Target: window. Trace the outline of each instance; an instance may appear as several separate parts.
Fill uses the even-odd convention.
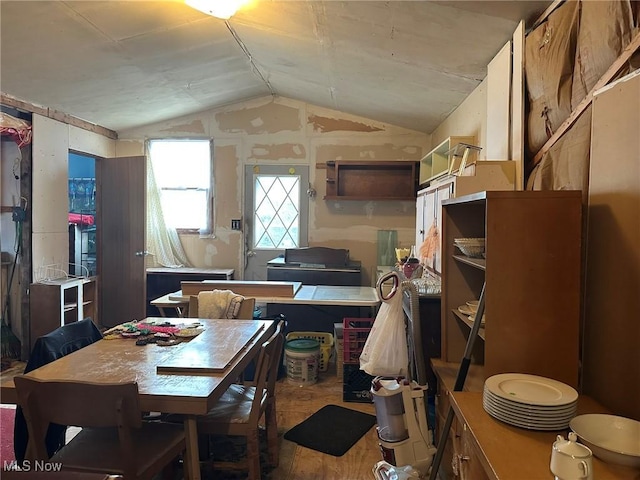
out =
[[[199,140],[181,139],[179,140],[150,140],[149,145],[149,153],[157,187],[160,191],[163,214],[167,226],[172,227],[180,231],[201,232],[212,232],[212,149],[210,140]]]
[[[254,226],[254,249],[270,249],[297,248],[300,243],[299,227],[300,219],[299,211],[300,205],[300,175],[265,175],[257,174],[254,178]]]

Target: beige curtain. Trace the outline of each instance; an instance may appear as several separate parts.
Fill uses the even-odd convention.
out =
[[[161,193],[156,183],[151,159],[147,152],[147,210],[146,221],[147,249],[154,257],[156,263],[162,266],[174,268],[187,266],[191,266],[185,253],[176,230],[167,226],[163,215],[161,201]]]

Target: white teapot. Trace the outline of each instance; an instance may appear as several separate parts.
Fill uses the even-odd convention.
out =
[[[555,480],[593,480],[592,463],[592,451],[587,447],[581,444],[577,443],[577,435],[573,432],[569,432],[567,441],[559,434],[553,445],[550,466],[551,471],[555,476]]]

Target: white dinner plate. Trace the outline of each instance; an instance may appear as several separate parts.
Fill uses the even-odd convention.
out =
[[[542,424],[539,422],[518,419],[510,416],[504,416],[490,407],[484,406],[486,412],[493,417],[508,424],[522,428],[533,430],[550,431],[556,431],[565,430],[569,424],[570,420],[559,422],[555,424]]]
[[[544,423],[556,423],[570,420],[576,415],[577,409],[575,408],[568,411],[559,413],[557,412],[531,412],[511,410],[493,402],[489,399],[485,397],[483,404],[490,407],[506,416],[511,416],[515,418],[534,420]]]
[[[567,416],[560,418],[552,419],[531,417],[506,413],[495,407],[489,404],[483,403],[483,406],[487,411],[491,410],[493,414],[494,414],[502,419],[506,419],[519,422],[519,423],[531,425],[536,425],[542,427],[549,427],[553,428],[562,427],[566,428],[575,415]]]
[[[481,321],[481,325],[484,326],[486,321],[486,315],[483,314]],[[475,315],[470,315],[468,318],[469,321],[474,322],[475,320]]]
[[[575,411],[577,405],[577,401],[562,405],[554,406],[545,406],[524,404],[519,402],[515,402],[495,395],[485,388],[483,395],[486,398],[490,400],[495,404],[507,409],[520,412],[539,412],[544,414],[548,413],[553,414],[560,414],[568,412]]]
[[[499,397],[515,402],[529,405],[550,406],[557,406],[571,404],[578,400],[578,392],[570,386],[556,380],[544,377],[533,375],[517,373],[497,374],[485,380],[485,387],[493,394]]]
[[[468,305],[465,304],[458,307],[458,311],[463,314],[469,316],[474,315],[475,313],[475,311],[471,309]]]

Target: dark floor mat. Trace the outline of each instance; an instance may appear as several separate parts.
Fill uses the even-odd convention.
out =
[[[335,456],[343,456],[376,422],[376,416],[335,405],[327,405],[302,422],[285,433],[284,438],[305,447]]]

